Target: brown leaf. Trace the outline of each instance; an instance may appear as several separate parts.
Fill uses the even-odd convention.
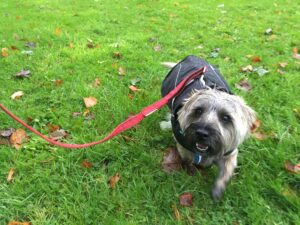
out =
[[[280,75],[284,75],[285,73],[286,72],[280,69],[277,69],[277,71]]]
[[[85,159],[85,161],[84,159],[81,165],[82,167],[87,168],[92,168],[93,166],[93,164],[89,162]]]
[[[253,70],[253,69],[252,65],[248,65],[246,66],[241,68],[241,71],[244,72],[252,72]]]
[[[161,46],[159,45],[156,45],[156,47],[155,45],[153,49],[155,49],[153,50],[157,52],[161,51]]]
[[[7,57],[8,55],[8,51],[7,53],[8,49],[6,48],[2,48],[1,55],[3,57]]]
[[[251,129],[251,133],[255,133],[260,126],[261,124],[260,120],[256,119],[256,121],[252,124]]]
[[[253,135],[252,136],[256,139],[261,141],[269,138],[270,136],[271,135],[261,132],[255,132],[251,134]]]
[[[60,130],[57,130],[49,134],[49,138],[56,141],[66,137],[67,135],[68,137],[68,133],[64,130],[62,129],[58,129]]]
[[[129,89],[132,90],[130,91],[137,92],[141,90],[136,87],[132,85],[130,87],[129,85]]]
[[[181,164],[182,164],[181,158],[176,148],[172,147],[169,147],[166,151],[163,158],[162,165],[162,169],[166,172],[170,172],[168,173],[175,171],[181,170],[182,168]]]
[[[11,182],[13,180],[13,176],[15,171],[14,168],[11,168],[7,176],[7,182]]]
[[[246,78],[241,79],[237,84],[236,82],[235,86],[236,88],[247,92],[251,90],[252,88],[251,84],[250,84]]]
[[[73,117],[77,117],[78,116],[82,114],[79,112],[73,112],[72,115]]]
[[[49,124],[47,125],[49,132],[54,132],[60,129],[61,128],[57,125],[51,124]]]
[[[296,47],[295,46],[292,50],[293,54],[293,58],[296,59],[300,59],[300,54],[298,52],[298,48]]]
[[[98,87],[99,86],[101,82],[99,78],[96,78],[92,86],[94,87]]]
[[[173,213],[174,211],[174,215],[176,219],[177,220],[179,220],[177,221],[181,220],[181,216],[179,210],[178,211],[177,207],[175,203],[172,205]]]
[[[125,75],[126,73],[126,71],[124,67],[119,67],[118,71],[119,75]]]
[[[10,141],[11,145],[17,149],[20,149],[21,148],[23,143],[29,139],[26,133],[23,129],[20,128],[18,129],[13,133],[12,134],[10,137]]]
[[[62,31],[61,32],[61,28],[56,28],[55,30],[55,34],[56,36],[60,36]]]
[[[180,205],[183,206],[191,206],[193,205],[192,196],[190,193],[186,192],[187,193],[183,193],[180,197]]]
[[[132,142],[130,141],[134,142],[136,140],[133,138],[128,136],[122,135],[121,136],[124,140],[126,142]]]
[[[87,107],[85,108],[89,108],[95,106],[97,102],[97,99],[94,97],[90,96],[90,97],[83,98],[85,106]]]
[[[10,49],[14,51],[18,50],[19,49],[15,46],[13,45],[9,47],[11,48]]]
[[[122,58],[122,54],[118,51],[117,51],[113,53],[113,58],[117,58],[118,59]]]
[[[129,93],[128,95],[129,99],[132,99],[130,100],[134,99],[134,95],[133,95]]]
[[[286,62],[280,62],[278,63],[279,67],[284,68],[289,64]]]
[[[24,92],[22,91],[18,91],[16,92],[11,95],[11,99],[16,100],[16,99],[20,99],[24,94]]]
[[[62,85],[64,81],[60,79],[58,79],[54,81],[55,86],[61,86]]]
[[[120,179],[120,175],[121,174],[117,173],[109,179],[109,187],[112,189],[114,189],[117,183]]]
[[[0,132],[0,136],[7,138],[9,138],[11,136],[14,131],[15,133],[15,129],[13,128],[9,128],[5,130],[1,130]]]
[[[7,224],[10,225],[31,225],[31,222],[23,222],[15,221],[11,221]]]
[[[253,56],[252,59],[251,59],[253,63],[256,63],[261,61],[261,58],[258,56]]]
[[[300,171],[300,163],[296,164],[292,164],[289,160],[286,160],[284,164],[286,171],[293,174],[298,174]]]
[[[95,46],[93,42],[91,41],[90,41],[87,43],[87,47],[91,49],[96,47]]]

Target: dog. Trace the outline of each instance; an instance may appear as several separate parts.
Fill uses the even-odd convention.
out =
[[[195,70],[205,66],[208,70],[199,78],[195,79],[186,86],[183,92],[168,102],[168,106],[171,112],[171,119],[173,134],[177,143],[177,149],[186,167],[189,171],[194,172],[196,168],[195,166],[208,167],[213,164],[217,165],[219,171],[212,190],[212,196],[215,201],[220,200],[225,190],[227,184],[233,174],[234,170],[237,165],[238,147],[249,135],[252,129],[255,129],[256,114],[254,110],[246,104],[242,98],[233,94],[228,85],[217,69],[206,61],[195,56],[188,56],[177,64],[167,63],[166,67],[173,67],[164,80],[161,89],[162,96],[166,95],[172,90],[187,76]]]

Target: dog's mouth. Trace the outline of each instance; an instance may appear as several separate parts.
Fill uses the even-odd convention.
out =
[[[209,146],[208,145],[197,142],[196,143],[196,149],[201,152],[206,152],[208,150]]]

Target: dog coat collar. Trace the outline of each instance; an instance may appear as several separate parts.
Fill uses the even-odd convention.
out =
[[[184,89],[180,94],[173,98],[168,102],[168,107],[170,108],[172,116],[171,118],[172,128],[174,135],[176,139],[182,146],[191,151],[195,153],[194,148],[186,139],[178,121],[177,114],[179,110],[182,106],[184,101],[189,97],[192,91],[210,88],[215,89],[226,92],[232,95],[232,93],[228,85],[218,70],[213,66],[204,60],[192,55],[187,57],[180,62],[174,67],[171,70],[167,75],[163,82],[161,92],[163,97],[171,91],[189,74],[193,71],[198,69],[202,67],[207,67],[207,71],[200,78],[198,77],[192,80],[186,85]]]

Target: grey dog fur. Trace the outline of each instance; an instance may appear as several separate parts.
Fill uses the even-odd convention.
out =
[[[214,89],[205,89],[194,91],[189,98],[185,100],[183,106],[178,113],[178,119],[180,126],[184,132],[193,124],[201,125],[203,127],[210,127],[214,131],[209,140],[212,148],[215,148],[216,155],[204,155],[200,164],[200,166],[206,167],[215,164],[219,169],[219,173],[215,181],[212,191],[212,195],[215,200],[217,200],[221,198],[228,182],[232,176],[237,163],[238,147],[249,135],[256,118],[255,112],[245,103],[243,99],[238,96],[229,94],[225,92]],[[177,142],[177,146],[179,153],[184,161],[189,164],[192,165],[194,153],[186,149]],[[231,118],[230,124],[224,124],[220,116],[225,114]],[[203,112],[200,117],[194,115],[195,110],[200,107],[202,108]],[[230,155],[226,155],[226,152],[233,151]]]
[[[195,90],[185,101],[182,108],[177,113],[178,119],[181,129],[185,132],[191,125],[195,124],[202,127],[209,127],[214,130],[213,135],[211,135],[209,139],[211,147],[216,149],[215,154],[211,155],[207,154],[203,155],[200,165],[202,167],[207,167],[214,164],[219,168],[219,172],[212,189],[212,195],[215,200],[219,200],[222,196],[226,188],[227,183],[231,178],[237,165],[238,147],[250,134],[252,129],[256,129],[256,112],[250,107],[249,107],[241,97],[224,92],[216,89],[209,88],[207,89]],[[182,159],[189,168],[194,168],[193,163],[194,154],[191,150],[186,149],[177,141],[177,149]],[[221,120],[220,116],[225,114],[231,117],[230,124],[224,125]],[[161,64],[170,69],[174,67],[176,63],[165,62]],[[204,110],[200,117],[194,115],[195,110],[200,107]],[[192,129],[192,130],[188,135],[193,136],[193,132],[197,131]],[[231,154],[226,154],[227,151]]]

